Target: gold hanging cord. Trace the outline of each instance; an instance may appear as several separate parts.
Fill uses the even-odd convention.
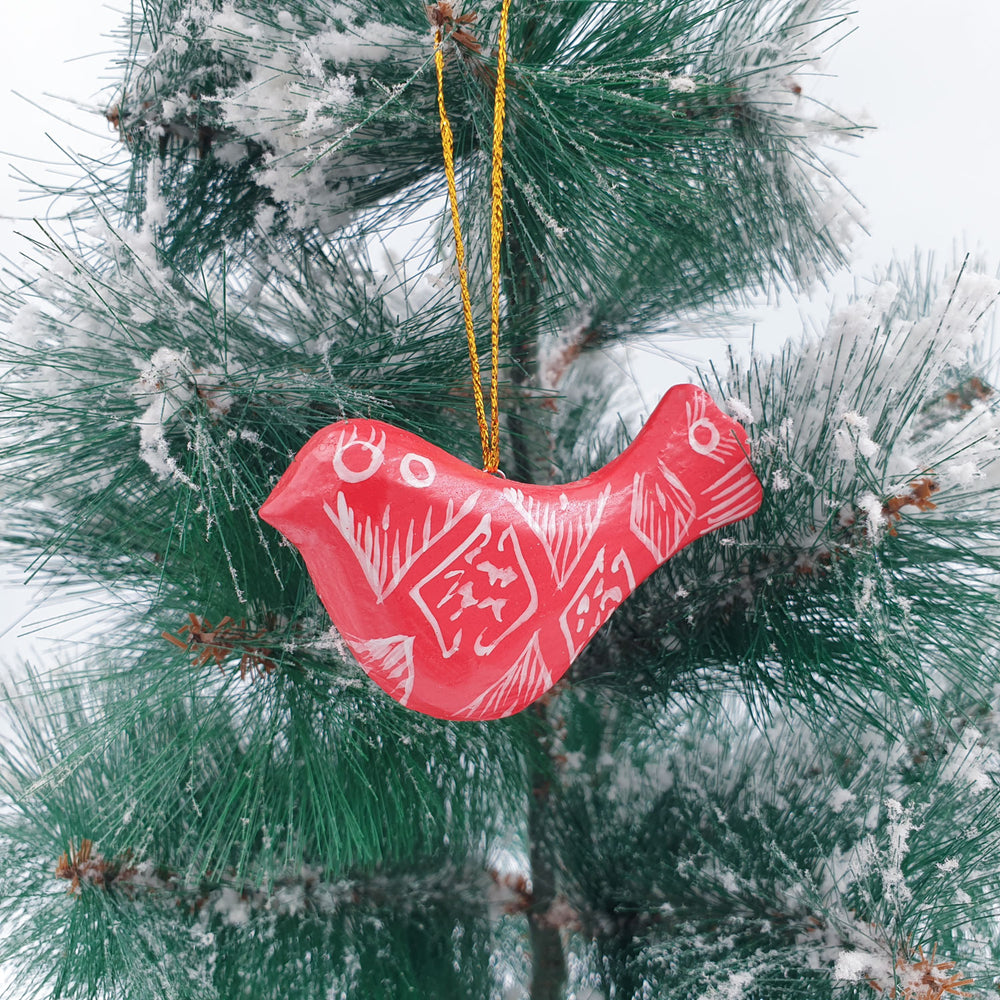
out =
[[[499,416],[498,393],[500,271],[500,250],[503,237],[502,179],[503,132],[505,111],[507,29],[510,0],[503,0],[498,43],[497,74],[495,93],[491,185],[492,198],[491,217],[491,351],[490,422],[486,419],[480,370],[465,261],[465,254],[458,211],[454,164],[453,135],[445,107],[443,81],[444,60],[442,26],[435,29],[435,51],[441,136],[450,207],[455,241],[463,310],[467,336],[476,410],[481,436],[484,470],[490,473],[498,472],[499,465]]]

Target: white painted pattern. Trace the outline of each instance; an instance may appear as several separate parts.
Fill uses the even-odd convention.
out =
[[[623,547],[612,559],[605,573],[606,548],[602,547],[597,553],[594,562],[560,616],[559,622],[571,661],[575,658],[597,630],[636,587],[634,571]]]
[[[714,423],[704,417],[696,419],[689,427],[688,434],[689,445],[696,453],[708,456],[713,454],[720,442],[720,433]],[[708,436],[707,441],[703,440],[700,432],[707,432]]]
[[[427,488],[433,483],[436,476],[436,468],[431,460],[423,456],[411,452],[404,455],[400,465],[400,474],[405,483],[419,489]],[[422,469],[422,476],[413,471],[413,464],[418,464]]]
[[[350,436],[345,444],[345,434],[341,432],[333,458],[333,468],[338,477],[345,482],[355,483],[362,482],[372,477],[382,465],[386,440],[384,431],[376,442],[375,430],[367,441],[359,437],[356,428],[352,427]],[[345,453],[352,449],[367,452],[367,465],[361,470],[352,469],[345,462]]]
[[[521,551],[514,526],[507,526],[497,535],[488,512],[474,530],[408,592],[429,623],[437,641],[443,658],[450,658],[460,651],[465,637],[465,621],[472,621],[479,630],[472,643],[471,653],[478,656],[488,655],[507,637],[532,617],[538,607],[537,587]],[[500,595],[513,584],[518,584],[516,602]],[[484,550],[491,550],[492,559],[484,556]],[[491,639],[483,639],[487,632],[491,633]]]
[[[392,528],[390,505],[386,505],[382,513],[381,524],[374,522],[370,515],[362,521],[356,517],[343,492],[337,492],[335,509],[324,501],[323,509],[354,554],[365,577],[380,603],[393,591],[419,556],[432,547],[473,510],[480,496],[479,492],[471,493],[456,512],[454,500],[448,501],[442,524],[435,529],[433,522],[434,510],[428,507],[419,536],[415,519],[410,518],[405,527],[405,535],[400,528]]]
[[[662,461],[658,460],[659,477],[648,473],[636,473],[633,479],[633,490],[629,526],[631,531],[643,544],[658,563],[667,559],[678,546],[693,524],[696,514],[696,502],[681,481]]]
[[[759,503],[759,483],[748,460],[745,458],[704,490],[703,495],[712,505],[702,514],[709,530],[742,518],[756,509]]]
[[[685,406],[688,428],[688,443],[695,452],[722,464],[727,464],[736,458],[740,450],[739,443],[732,434],[721,435],[715,424],[707,415],[709,400],[708,396],[698,396],[694,401],[686,400]],[[702,432],[708,434],[708,441],[702,440]]]
[[[406,706],[411,694],[415,677],[414,658],[414,636],[402,635],[364,640],[357,637],[344,635],[366,673],[378,675],[381,686],[402,705]]]
[[[530,704],[552,686],[553,680],[551,674],[542,657],[539,640],[539,634],[536,630],[526,647],[507,671],[481,694],[455,715],[460,718],[494,718],[501,707],[510,706],[502,713],[507,716],[518,710],[521,705]]]
[[[611,564],[611,573],[618,575],[624,575],[626,582],[627,588],[623,594],[621,600],[630,595],[636,588],[636,583],[632,567],[623,548],[614,559]]]
[[[609,483],[586,509],[574,515],[568,515],[569,501],[565,494],[561,495],[558,505],[526,497],[520,489],[504,488],[504,495],[521,515],[531,530],[541,543],[551,566],[557,589],[561,589],[576,568],[591,542],[601,521],[611,490]]]

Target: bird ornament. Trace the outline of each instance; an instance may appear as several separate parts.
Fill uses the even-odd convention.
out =
[[[702,535],[752,515],[762,502],[762,488],[751,467],[746,432],[698,387],[681,384],[670,389],[629,447],[602,469],[576,482],[559,485],[524,485],[473,467],[409,432],[375,420],[349,419],[321,429],[302,448],[259,511],[262,519],[282,533],[299,551],[333,623],[369,677],[403,706],[443,719],[490,720],[520,712],[557,683],[596,632],[634,589],[677,551]]]

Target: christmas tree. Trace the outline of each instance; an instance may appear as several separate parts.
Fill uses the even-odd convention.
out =
[[[856,128],[803,94],[803,80],[842,20],[826,0],[582,0],[457,8],[448,4],[144,0],[131,14],[109,117],[123,170],[93,170],[71,217],[78,238],[37,235],[23,274],[4,290],[1,387],[4,554],[59,593],[84,593],[101,608],[100,625],[58,663],[21,663],[4,699],[12,735],[1,750],[2,947],[11,997],[232,998],[873,998],[930,1000],[991,994],[1000,949],[1000,748],[998,416],[987,321],[1000,284],[967,259],[950,273],[895,265],[833,315],[824,333],[795,339],[774,356],[732,357],[693,376],[744,432],[763,495],[758,511],[687,544],[634,589],[546,694],[508,717],[466,721],[416,713],[372,683],[321,601],[300,553],[258,513],[301,448],[325,426],[360,417],[410,432],[477,468],[491,465],[479,415],[468,344],[467,318],[484,354],[495,321],[501,469],[516,491],[577,482],[612,461],[639,432],[643,415],[620,359],[631,342],[716,325],[750,295],[776,287],[807,288],[845,260],[843,195],[823,159],[827,144]],[[492,199],[502,149],[502,243]],[[465,267],[457,268],[451,203],[464,239]],[[454,200],[441,136],[452,134]],[[362,569],[339,592],[375,587]],[[506,115],[499,135],[496,94],[505,87]],[[380,606],[372,601],[371,637],[381,635]]]

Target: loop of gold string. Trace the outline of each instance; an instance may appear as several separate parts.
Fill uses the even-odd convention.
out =
[[[442,28],[438,27],[435,33],[435,63],[437,74],[439,116],[445,169],[454,236],[464,318],[466,329],[477,418],[481,436],[484,470],[493,474],[499,469],[499,404],[498,399],[500,268],[500,251],[503,235],[502,173],[503,132],[505,112],[507,30],[510,0],[503,0],[498,45],[497,78],[495,94],[491,184],[491,354],[490,421],[486,418],[479,362],[465,262],[465,253],[458,210],[454,163],[453,135],[445,106],[443,80],[444,61]]]

